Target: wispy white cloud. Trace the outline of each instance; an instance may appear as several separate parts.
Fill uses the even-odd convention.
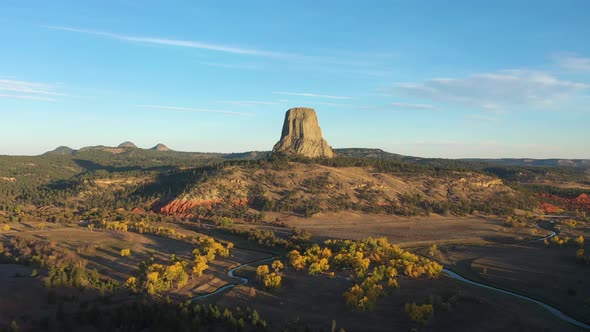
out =
[[[198,41],[175,39],[141,36],[134,36],[123,34],[100,31],[83,29],[70,27],[56,26],[47,26],[47,28],[64,31],[98,36],[123,41],[150,44],[171,46],[193,48],[220,52],[244,55],[248,55],[270,57],[274,57],[293,56],[287,53],[269,51],[251,48],[247,48],[221,44],[215,44]]]
[[[33,82],[10,79],[0,79],[0,98],[22,99],[42,101],[55,101],[55,98],[61,96],[66,96],[66,94],[56,92],[54,86],[45,83]]]
[[[220,100],[216,102],[227,104],[243,106],[258,106],[279,105],[283,103],[278,102],[268,101],[264,101],[244,100]]]
[[[50,101],[52,102],[56,100],[52,98],[50,98],[37,96],[23,95],[2,94],[1,95],[0,93],[0,98],[13,99],[23,99],[27,100],[46,101]]]
[[[419,104],[407,103],[403,103],[393,102],[395,103],[390,103],[390,105],[400,109],[425,110],[429,110],[433,111],[438,110],[436,106],[428,104]]]
[[[344,107],[348,108],[357,107],[357,106],[349,104],[342,103],[326,102],[314,102],[314,104],[326,106],[335,107]]]
[[[590,85],[572,81],[562,80],[544,72],[521,70],[506,70],[495,73],[486,73],[476,74],[461,78],[435,78],[419,83],[397,83],[394,87],[394,92],[432,101],[460,104],[492,111],[499,112],[506,108],[522,106],[539,107],[546,107],[553,106],[579,92],[589,89]]]
[[[312,93],[306,93],[286,92],[272,92],[273,94],[284,95],[296,96],[309,97],[317,98],[334,99],[341,100],[352,99],[352,97],[344,96],[325,95]]]
[[[231,64],[227,63],[207,62],[200,62],[198,63],[205,66],[221,68],[234,69],[242,69],[253,70],[260,69],[261,67],[257,65],[251,64]]]
[[[580,72],[590,72],[590,57],[583,57],[576,54],[570,53],[563,53],[552,56],[557,65],[565,69]]]
[[[240,112],[228,111],[224,110],[202,109],[182,107],[171,106],[155,105],[135,105],[139,108],[152,109],[164,110],[181,111],[198,112],[203,113],[213,113],[230,115],[245,116],[253,116],[253,113]]]
[[[388,69],[390,56],[388,53],[349,53],[340,51],[329,55],[305,54],[270,50],[231,45],[223,43],[219,44],[200,41],[140,35],[136,35],[64,26],[44,26],[45,28],[62,31],[93,36],[132,43],[190,48],[241,55],[255,56],[269,58],[288,63],[291,70],[310,70],[330,73],[368,76],[388,76],[392,71]],[[268,64],[236,64],[213,61],[203,61],[198,64],[213,67],[235,69],[247,69],[252,70],[264,68]]]

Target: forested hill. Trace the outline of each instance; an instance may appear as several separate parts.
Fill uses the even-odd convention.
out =
[[[433,184],[464,179],[468,182],[486,178],[485,183],[497,177],[516,192],[522,191],[526,185],[536,192],[551,194],[561,194],[564,183],[576,190],[568,192],[569,196],[584,192],[590,185],[590,174],[587,169],[579,167],[560,167],[496,165],[487,161],[473,161],[408,157],[390,153],[377,149],[335,149],[339,157],[331,159],[278,158],[265,151],[227,154],[215,153],[194,153],[132,147],[114,147],[96,146],[78,150],[62,147],[39,156],[0,156],[0,206],[30,205],[38,207],[49,206],[64,206],[69,203],[85,208],[100,207],[113,207],[152,206],[153,202],[160,201],[164,203],[175,200],[185,194],[192,193],[204,183],[213,179],[223,184],[222,172],[231,168],[233,172],[260,173],[261,179],[252,179],[249,174],[235,182],[245,181],[253,185],[267,181],[270,187],[285,192],[265,199],[283,200],[281,204],[263,203],[270,206],[296,206],[284,201],[293,199],[294,192],[291,188],[274,185],[290,176],[299,176],[295,170],[305,170],[316,177],[300,177],[301,189],[310,204],[314,201],[313,192],[320,190],[314,186],[321,184],[338,188],[347,181],[352,191],[342,191],[342,197],[325,197],[323,209],[335,202],[340,206],[348,206],[346,197],[358,195],[372,199],[379,196],[396,203],[406,193],[419,193],[424,197],[411,199],[422,204],[420,200],[434,192]],[[379,187],[383,178],[391,176],[407,184],[403,186],[390,185],[388,190]],[[259,187],[245,187],[245,198],[252,192],[261,192]],[[349,180],[344,180],[342,171],[337,169],[358,168],[348,174]],[[218,186],[213,184],[211,191],[222,191],[231,184]],[[291,161],[308,166],[287,166]],[[369,207],[370,199],[363,205],[357,202],[358,207]],[[325,171],[319,172],[322,167],[329,167]],[[460,203],[450,202],[450,207]],[[461,208],[465,207],[466,202],[461,202]]]

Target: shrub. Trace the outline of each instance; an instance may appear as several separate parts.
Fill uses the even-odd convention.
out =
[[[310,264],[308,271],[309,274],[312,275],[319,274],[329,269],[329,266],[328,259],[324,258],[322,258]]]
[[[432,257],[436,257],[439,252],[436,244],[434,244],[430,246],[428,254]]]
[[[298,250],[292,250],[286,255],[289,260],[290,265],[294,267],[297,270],[301,270],[305,268],[306,266],[306,261],[305,257],[300,254]]]
[[[582,246],[583,248],[584,242],[584,238],[581,234],[580,236],[574,239],[574,243],[581,248]]]
[[[234,225],[234,220],[230,218],[226,217],[222,217],[220,220],[220,225],[223,227],[230,227]]]
[[[583,264],[589,264],[590,262],[590,256],[585,256],[585,253],[584,249],[578,249],[576,253],[576,262]]]
[[[281,272],[279,271],[284,268],[284,267],[283,263],[279,260],[277,260],[272,263],[272,267],[275,273]]]
[[[278,261],[273,262],[272,266],[275,271],[271,273],[268,265],[261,265],[256,268],[257,279],[261,280],[265,288],[270,289],[275,289],[281,286],[282,277],[278,274],[278,270],[282,267],[282,262]],[[279,266],[280,263],[280,268]]]
[[[434,315],[434,308],[432,304],[428,304],[418,305],[415,303],[405,303],[405,310],[411,320],[419,324],[424,324],[428,322]]]
[[[256,272],[257,278],[261,280],[270,272],[268,265],[261,265],[257,267]]]
[[[268,274],[263,277],[263,283],[266,288],[271,289],[275,289],[280,287],[281,285],[282,277],[276,273],[274,272]]]
[[[576,227],[577,223],[575,220],[571,219],[567,219],[567,220],[562,221],[562,225],[563,224],[567,226],[572,229]]]

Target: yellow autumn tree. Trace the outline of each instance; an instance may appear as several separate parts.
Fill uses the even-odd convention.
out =
[[[305,269],[306,265],[306,261],[305,257],[300,254],[298,250],[292,250],[286,255],[289,260],[290,265],[294,267],[296,270],[300,270]]]
[[[309,265],[308,272],[310,275],[314,275],[319,274],[329,269],[330,268],[329,263],[327,258],[322,258],[314,262]]]
[[[273,272],[266,274],[263,278],[263,283],[266,288],[271,289],[275,289],[280,287],[281,286],[282,278],[278,273]]]
[[[175,287],[176,288],[180,288],[187,284],[188,280],[188,275],[185,270],[183,265],[181,261],[177,261],[172,264],[166,267],[164,271],[163,277],[166,283],[167,288]]]
[[[256,270],[256,274],[258,279],[262,280],[270,271],[269,266],[267,265],[259,265]]]
[[[125,284],[125,287],[129,288],[132,292],[136,292],[139,290],[139,286],[138,281],[136,277],[130,277],[126,280]]]
[[[574,239],[574,243],[579,247],[582,248],[584,245],[584,238],[581,234],[580,236]]]
[[[272,264],[272,267],[275,273],[281,272],[279,271],[284,268],[284,267],[283,263],[279,260],[275,260]]]
[[[209,267],[207,263],[208,262],[207,257],[201,255],[197,255],[194,260],[193,270],[193,275],[197,277],[198,277],[202,276],[204,271]]]

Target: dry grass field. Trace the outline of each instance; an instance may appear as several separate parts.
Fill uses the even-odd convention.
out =
[[[423,331],[578,331],[569,325],[546,313],[541,307],[512,297],[460,283],[447,277],[436,280],[417,280],[401,279],[399,290],[394,290],[379,300],[375,309],[371,312],[358,312],[346,307],[342,293],[351,286],[351,282],[343,279],[320,276],[310,276],[303,272],[288,271],[282,288],[271,292],[265,291],[257,282],[237,287],[220,298],[210,300],[222,305],[237,305],[254,307],[275,326],[296,325],[297,317],[315,330],[329,330],[332,320],[336,320],[338,326],[345,327],[346,331],[410,331],[414,328]],[[424,326],[412,322],[405,313],[404,306],[407,302],[426,303],[431,301],[448,303],[448,310],[436,305],[434,318]],[[241,274],[255,280],[255,272],[253,267],[242,270]]]
[[[357,239],[385,236],[392,242],[425,255],[430,244],[438,244],[439,252],[435,258],[450,268],[471,279],[531,296],[553,305],[583,321],[590,313],[590,288],[587,284],[587,266],[574,264],[575,247],[546,248],[542,242],[530,242],[531,239],[547,235],[547,230],[533,227],[506,228],[500,218],[438,216],[411,218],[346,212],[335,214],[320,214],[308,219],[269,213],[266,219],[274,222],[260,223],[254,227],[287,233],[293,227],[310,231],[317,242],[329,238]],[[381,298],[373,312],[358,312],[346,307],[342,293],[353,285],[344,274],[333,278],[286,270],[281,289],[267,291],[256,281],[254,265],[239,270],[236,274],[250,278],[250,283],[199,301],[227,306],[254,307],[273,327],[307,325],[315,329],[329,330],[333,320],[348,331],[408,331],[415,327],[420,331],[578,331],[536,305],[507,295],[468,285],[444,276],[437,280],[420,280],[400,279],[400,289],[391,291]],[[91,231],[85,227],[48,224],[43,227],[36,223],[19,223],[9,232],[0,233],[2,240],[17,235],[24,238],[48,240],[86,260],[89,268],[96,268],[101,274],[122,282],[136,271],[139,263],[152,255],[159,262],[166,262],[172,253],[190,261],[194,246],[179,240],[147,234],[125,233],[95,229]],[[226,275],[231,267],[268,257],[267,250],[237,236],[197,224],[161,223],[189,235],[211,234],[221,241],[233,241],[236,245],[229,258],[212,260],[203,276],[191,279],[186,286],[168,293],[172,298],[185,299],[205,294],[239,281]],[[4,263],[0,268],[0,323],[6,323],[32,306],[26,317],[35,317],[55,309],[48,299],[50,290],[43,287],[41,277],[31,278],[31,268]],[[435,317],[423,326],[410,320],[404,310],[404,304],[410,302],[435,304]],[[590,234],[586,225],[580,223],[575,230],[562,227],[562,235]],[[57,296],[64,298],[80,291],[73,289],[59,290]],[[120,252],[123,248],[131,249],[132,255],[122,258]],[[65,306],[75,308],[78,302],[71,302]],[[92,293],[81,296],[90,298]]]
[[[301,218],[293,216],[272,215],[268,217],[278,218],[285,226],[308,230],[315,237],[321,239],[325,238],[362,239],[368,237],[387,237],[390,242],[406,247],[423,246],[433,244],[467,243],[474,244],[499,243],[511,243],[541,236],[548,232],[532,227],[526,227],[515,230],[504,227],[502,218],[498,218],[479,216],[471,216],[465,217],[432,215],[428,217],[415,217],[411,218],[378,214],[369,214],[354,212],[342,212],[338,213],[321,213],[309,218]]]
[[[541,242],[512,245],[480,246],[469,246],[455,245],[439,247],[440,257],[447,267],[470,279],[533,297],[561,309],[579,320],[590,323],[590,283],[588,266],[577,264],[575,260],[576,247],[556,247],[546,248]],[[587,244],[586,251],[590,248]]]

